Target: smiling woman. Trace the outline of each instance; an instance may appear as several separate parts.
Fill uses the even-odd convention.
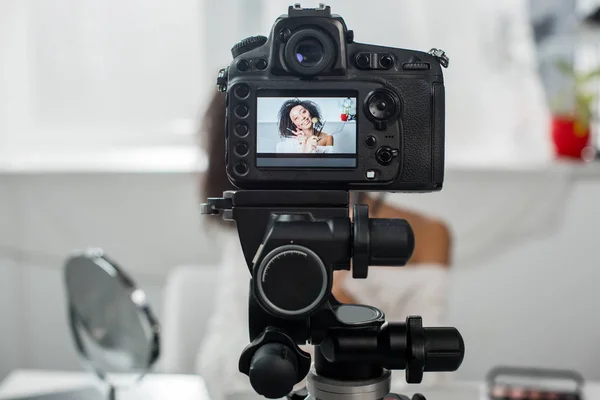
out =
[[[322,131],[323,127],[322,116],[318,106],[315,102],[308,100],[291,99],[284,102],[281,107],[278,114],[279,124],[279,133],[282,138],[291,138],[295,140],[281,142],[277,144],[276,153],[311,153],[318,152],[323,153],[330,152],[331,149],[323,149],[322,146],[333,146],[334,142],[334,137]]]

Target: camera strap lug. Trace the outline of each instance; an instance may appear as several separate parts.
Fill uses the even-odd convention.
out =
[[[217,87],[220,92],[224,92],[227,90],[228,72],[228,67],[224,67],[219,70],[217,80]]]
[[[448,68],[449,64],[449,58],[445,53],[444,51],[440,49],[433,48],[427,53],[437,58],[440,63],[444,68]]]

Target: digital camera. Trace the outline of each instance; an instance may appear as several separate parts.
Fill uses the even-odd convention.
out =
[[[227,102],[226,133],[226,161],[228,178],[239,189],[322,189],[427,192],[441,190],[444,178],[445,94],[442,67],[448,67],[448,58],[442,50],[436,49],[425,52],[357,43],[341,16],[331,13],[330,7],[322,4],[317,8],[303,8],[297,3],[276,20],[268,37],[256,36],[244,39],[232,48],[233,60],[229,66],[220,70],[217,82],[220,91],[226,92]]]

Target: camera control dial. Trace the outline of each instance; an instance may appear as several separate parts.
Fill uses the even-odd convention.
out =
[[[237,43],[232,47],[231,52],[234,59],[241,55],[247,52],[259,47],[263,45],[268,41],[267,37],[263,36],[253,36],[246,38]]]
[[[365,100],[364,107],[367,118],[372,121],[378,130],[385,130],[388,123],[395,121],[399,117],[401,110],[401,102],[396,93],[388,89],[379,89],[370,93]]]
[[[306,247],[294,244],[290,244],[275,248],[266,255],[255,270],[253,282],[256,296],[265,308],[275,315],[290,317],[307,315],[320,306],[327,296],[328,283],[329,279],[327,269],[318,255]]]

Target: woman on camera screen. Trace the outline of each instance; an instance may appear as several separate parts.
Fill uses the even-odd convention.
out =
[[[323,126],[321,114],[319,108],[316,103],[308,100],[291,99],[284,102],[278,114],[279,126],[279,133],[283,141],[277,144],[276,153],[326,153],[330,152],[334,143],[333,136],[326,133],[322,132]]]
[[[370,218],[398,218],[407,220],[414,232],[416,245],[408,265],[402,268],[370,267],[368,279],[352,279],[350,271],[335,271],[332,292],[339,302],[371,305],[382,309],[388,321],[404,321],[408,315],[422,315],[424,326],[443,326],[446,300],[446,287],[449,277],[450,253],[451,246],[449,230],[443,222],[415,212],[397,208],[372,195],[364,193],[352,193],[353,202],[369,205]],[[207,219],[208,229],[222,247],[218,280],[215,284],[215,304],[211,317],[206,323],[206,329],[197,359],[197,372],[203,377],[212,400],[225,400],[254,393],[247,376],[238,371],[239,358],[244,348],[249,344],[248,329],[248,301],[250,273],[243,254],[235,223],[228,222],[216,217]],[[227,178],[225,159],[224,123],[226,110],[225,94],[216,92],[204,115],[201,137],[208,159],[208,168],[202,176],[201,197],[203,201],[208,197],[221,197],[224,191],[236,189]],[[295,124],[297,134],[290,138],[300,136],[300,132],[314,141],[319,139],[330,147],[334,139],[329,135],[315,135],[311,118],[320,114],[313,109],[311,104],[290,100],[281,109],[290,120],[280,119],[282,129]],[[406,384],[404,371],[392,371],[392,384]],[[438,382],[443,373],[428,372],[424,377],[424,382]]]

